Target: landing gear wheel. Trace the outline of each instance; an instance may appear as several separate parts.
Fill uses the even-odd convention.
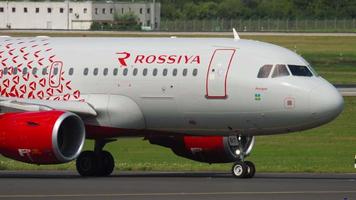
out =
[[[114,168],[115,165],[113,156],[107,151],[103,151],[99,153],[98,160],[99,165],[96,176],[108,176],[113,172]]]
[[[248,171],[248,169],[247,165],[243,162],[237,161],[239,162],[234,163],[232,167],[232,173],[235,177],[240,178],[244,178],[246,175]]]
[[[115,164],[113,156],[107,151],[103,151],[104,146],[108,143],[111,142],[116,141],[112,139],[107,139],[105,140],[96,140],[95,142],[94,151],[85,151],[80,154],[76,161],[76,166],[78,173],[82,176],[108,176],[113,172]]]
[[[92,176],[96,175],[97,167],[97,160],[94,152],[92,151],[83,151],[79,156],[76,161],[76,166],[78,173],[82,176]]]
[[[250,178],[254,177],[256,170],[255,165],[250,161],[246,161],[243,163],[245,163],[248,169],[247,170],[247,175],[246,173],[245,178]]]

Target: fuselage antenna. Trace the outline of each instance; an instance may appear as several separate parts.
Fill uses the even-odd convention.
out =
[[[240,40],[240,38],[235,28],[233,28],[233,32],[234,40]]]

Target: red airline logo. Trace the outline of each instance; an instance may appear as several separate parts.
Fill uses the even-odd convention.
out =
[[[118,62],[121,67],[127,67],[128,65],[128,61],[134,62],[132,63],[135,64],[171,64],[169,65],[176,64],[200,64],[201,60],[199,55],[181,55],[171,54],[173,55],[167,54],[159,54],[157,55],[153,54],[151,55],[139,54],[132,56],[131,57],[131,53],[125,52],[120,52],[116,53],[118,56]]]
[[[131,54],[127,52],[118,52],[120,53],[116,53],[119,55],[118,60],[119,64],[124,67],[128,66],[127,65],[126,60],[127,59],[129,58]]]

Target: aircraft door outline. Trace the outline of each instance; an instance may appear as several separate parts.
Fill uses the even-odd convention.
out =
[[[227,80],[230,67],[234,56],[236,51],[236,49],[215,49],[215,50],[211,58],[208,69],[206,79],[206,98],[209,99],[225,99],[228,97],[227,90]]]
[[[60,86],[62,73],[63,62],[59,61],[54,61],[56,62],[53,62],[50,68],[49,79],[49,83],[50,87],[55,88],[56,88]]]

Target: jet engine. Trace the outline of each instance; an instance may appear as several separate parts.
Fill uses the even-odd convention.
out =
[[[75,159],[80,153],[84,143],[85,137],[85,129],[82,120],[76,115],[70,112],[58,111],[42,111],[38,112],[9,113],[0,115],[0,153],[9,158],[28,163],[41,164],[55,164],[68,162]]]
[[[211,163],[225,163],[234,162],[240,159],[240,155],[243,154],[245,156],[249,155],[253,147],[254,143],[254,137],[245,136],[241,137],[233,136],[149,136],[147,138],[151,144],[154,144],[170,148],[176,155],[200,162]]]

